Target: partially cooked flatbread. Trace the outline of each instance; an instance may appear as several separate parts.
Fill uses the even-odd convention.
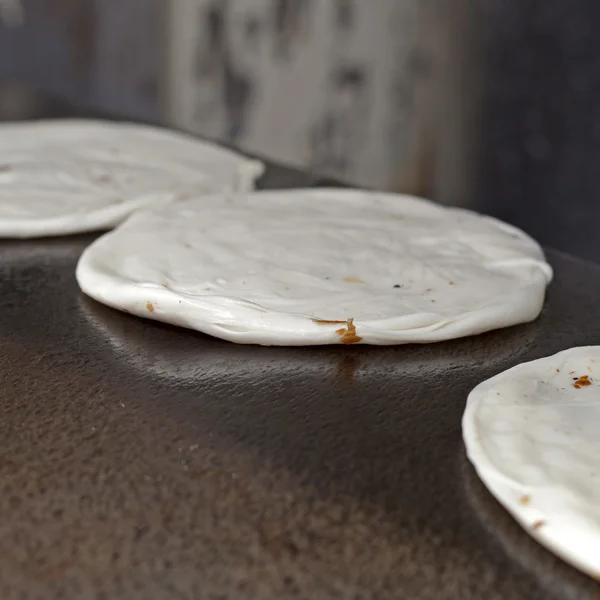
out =
[[[519,365],[478,385],[469,396],[463,419],[463,434],[468,456],[485,485],[527,531],[534,538],[566,561],[597,578],[600,573],[600,403],[600,346],[574,348],[546,358]]]
[[[70,234],[110,228],[121,222],[137,209],[176,200],[184,195],[223,191],[245,191],[251,189],[264,168],[261,163],[187,136],[152,127],[98,121],[59,120],[6,124],[0,125],[0,237],[24,238]]]
[[[363,344],[390,344],[446,340],[534,320],[541,310],[551,271],[539,246],[521,231],[492,219],[462,210],[444,208],[424,200],[393,194],[328,189],[216,195],[140,212],[115,231],[97,240],[82,255],[76,274],[84,292],[101,302],[133,314],[195,329],[230,341],[270,345]]]

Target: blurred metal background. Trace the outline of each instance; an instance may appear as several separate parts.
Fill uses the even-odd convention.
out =
[[[358,29],[356,44],[353,37],[344,37],[344,53],[373,73],[379,60],[389,60],[391,77],[370,80],[370,85],[384,89],[387,106],[383,124],[375,117],[369,145],[352,128],[359,119],[355,93],[369,78],[355,73],[343,94],[326,106],[331,119],[349,129],[336,132],[334,147],[351,138],[355,154],[327,172],[343,180],[370,173],[367,165],[387,160],[386,177],[358,179],[355,183],[426,195],[444,203],[472,208],[497,216],[527,230],[544,244],[594,260],[600,260],[600,211],[597,197],[600,192],[600,2],[593,0],[374,0],[367,6],[379,15],[372,23],[385,22],[385,10],[394,10],[393,28]],[[265,132],[271,125],[275,136],[287,117],[307,108],[301,104],[273,112],[272,124],[249,120],[242,133],[225,119],[222,131],[200,117],[195,121],[182,110],[172,110],[174,96],[183,107],[204,83],[185,73],[175,81],[172,74],[186,61],[197,60],[204,23],[216,5],[209,0],[25,0],[26,20],[22,28],[0,28],[0,80],[5,81],[0,92],[0,113],[32,115],[41,99],[15,87],[15,80],[62,98],[75,107],[88,107],[140,119],[162,121],[285,160]],[[264,31],[266,48],[281,47],[282,39],[310,46],[310,28],[295,30],[296,5],[290,0],[232,0],[219,3],[221,24],[230,22],[252,41],[257,31]],[[335,3],[337,16],[352,14],[360,20],[365,4],[358,0],[303,0],[303,6],[327,12]],[[271,64],[280,79],[292,63],[283,66],[257,47],[257,58],[247,63],[264,81]],[[175,16],[178,10],[191,4],[197,19],[190,35],[177,37],[184,30]],[[225,88],[218,72],[213,82],[218,103],[234,102],[236,88]],[[227,44],[247,51],[236,36],[220,40],[228,59],[212,64],[227,70],[233,64]],[[327,161],[321,150],[322,163],[299,151],[297,165],[317,172]],[[310,65],[302,70],[301,87],[320,86],[322,81],[312,77]],[[259,115],[266,94],[258,86],[249,105]],[[377,148],[378,157],[367,156],[382,134],[388,140]],[[286,86],[274,87],[285,102]],[[327,30],[315,29],[322,42]],[[344,118],[335,119],[336,106]]]
[[[478,8],[482,63],[482,88],[480,106],[477,159],[468,178],[474,182],[472,205],[476,208],[490,213],[524,228],[545,244],[595,260],[600,260],[600,135],[600,3],[594,0],[525,0],[483,0]]]

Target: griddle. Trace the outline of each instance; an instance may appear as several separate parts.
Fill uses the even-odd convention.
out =
[[[75,262],[94,235],[47,240],[0,241],[0,599],[66,600],[259,599],[501,599],[600,598],[599,584],[564,564],[528,537],[482,486],[466,458],[459,426],[467,394],[479,382],[511,366],[576,345],[595,344],[600,340],[600,267],[548,250],[556,275],[541,317],[534,323],[447,343],[390,347],[273,348],[235,345],[113,311],[81,295],[74,277]],[[311,185],[318,182],[298,172],[269,167],[263,187]]]

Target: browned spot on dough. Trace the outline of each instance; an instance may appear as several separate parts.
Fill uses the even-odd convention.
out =
[[[312,318],[312,321],[317,324],[327,325],[332,324],[345,324],[346,322],[347,321],[339,320],[326,320],[314,318]]]
[[[146,308],[152,313],[153,313],[155,309],[152,303],[148,301],[146,305]]]
[[[427,293],[433,291],[433,288],[428,288],[424,291]]]
[[[0,173],[4,173],[9,172],[12,170],[10,166],[6,165],[0,165]]]
[[[451,282],[450,280],[449,285],[454,286],[455,284],[452,280]]]
[[[535,531],[539,530],[539,529],[545,525],[546,525],[546,521],[544,520],[538,520],[533,523],[532,528]]]
[[[349,276],[344,278],[344,281],[351,283],[356,283],[361,284],[365,282],[359,278],[353,276]]]
[[[341,337],[341,342],[348,345],[353,344],[360,342],[362,338],[356,335],[356,328],[354,324],[354,319],[351,318],[346,321],[346,328],[337,329],[336,333]]]
[[[559,370],[557,367],[556,372],[560,372],[560,368]]]
[[[529,505],[531,499],[529,495],[524,495],[519,499],[519,503],[524,506]]]
[[[164,286],[162,287],[169,289],[169,285],[170,284],[166,283],[161,284]]]
[[[573,383],[573,387],[577,388],[575,389],[581,389],[579,388],[584,387],[592,385],[592,383],[590,380],[588,375],[585,375],[580,377]]]

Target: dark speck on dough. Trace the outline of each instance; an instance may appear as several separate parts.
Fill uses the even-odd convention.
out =
[[[588,375],[584,375],[578,378],[575,378],[575,382],[573,383],[573,387],[577,389],[588,386],[592,385],[592,383]]]
[[[395,284],[393,287],[397,289],[402,288],[403,286],[399,284]]]

